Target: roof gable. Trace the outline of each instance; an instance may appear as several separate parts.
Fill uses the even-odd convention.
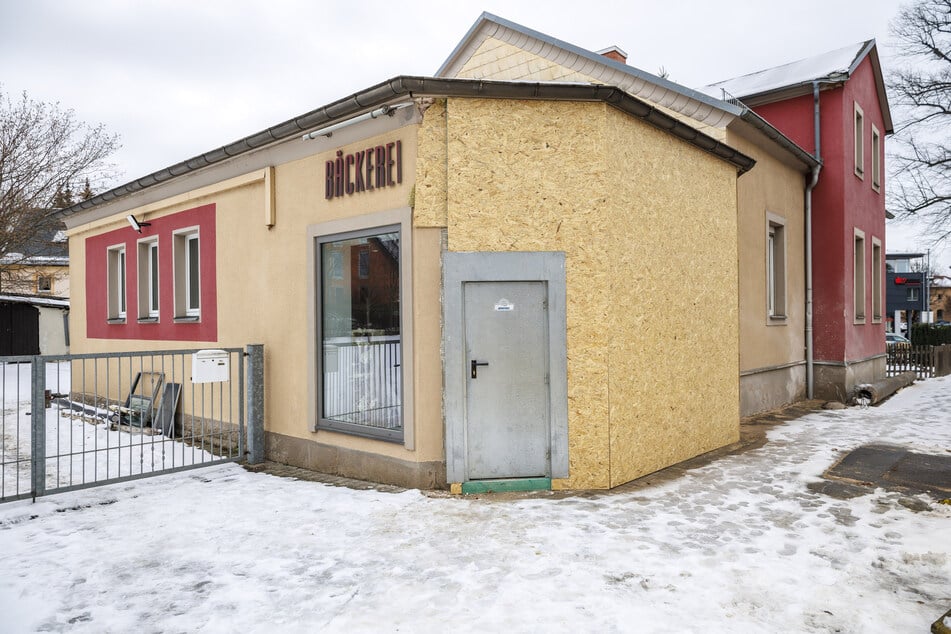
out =
[[[629,65],[528,28],[486,12],[480,16],[436,73],[436,77],[467,77],[471,78],[546,81],[581,81],[616,86],[632,95],[712,127],[723,127],[743,112],[742,108]]]

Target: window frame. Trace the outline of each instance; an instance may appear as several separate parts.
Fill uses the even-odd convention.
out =
[[[911,287],[907,287],[906,292],[906,302],[921,302],[921,298],[920,287],[913,286]]]
[[[866,305],[867,301],[866,282],[866,241],[864,231],[854,227],[853,238],[853,312],[854,317],[853,324],[866,324]]]
[[[125,243],[108,246],[106,250],[107,264],[106,268],[107,276],[107,321],[111,323],[125,323],[127,316],[127,300],[125,288],[127,284],[127,270],[126,247]]]
[[[415,450],[414,361],[415,353],[413,331],[413,241],[412,208],[404,207],[346,218],[327,221],[307,226],[308,326],[307,348],[308,360],[308,416],[310,432],[319,433],[331,431],[383,442],[401,444],[405,450]],[[331,430],[320,422],[322,407],[322,332],[320,318],[322,292],[320,274],[320,243],[338,240],[345,234],[365,231],[373,235],[386,230],[397,230],[400,236],[400,302],[401,362],[402,429],[401,436],[388,438],[359,432],[365,430]]]
[[[881,193],[881,178],[882,170],[881,159],[882,155],[881,140],[881,134],[875,125],[871,123],[871,161],[872,177],[871,184],[874,191]]]
[[[200,321],[201,315],[201,242],[200,227],[195,226],[178,229],[172,232],[173,252],[174,320],[183,322],[194,321]],[[197,296],[198,303],[195,307],[190,303],[192,298],[193,271],[198,283]],[[193,265],[190,245],[192,241],[196,241],[198,262]]]
[[[787,242],[786,219],[778,214],[767,212],[766,217],[765,257],[766,275],[766,311],[768,324],[777,325],[786,324],[788,307],[787,296]]]
[[[857,102],[854,102],[854,142],[853,146],[854,154],[854,172],[857,177],[864,180],[864,119],[864,112]]]
[[[36,277],[36,290],[37,294],[53,294],[53,286],[54,280],[52,275],[38,274]],[[46,280],[46,284],[42,283]]]
[[[873,235],[872,240],[872,268],[871,275],[872,311],[872,323],[882,323],[885,303],[884,296],[884,290],[882,268],[883,267],[882,256],[883,252],[881,240]]]
[[[159,238],[156,236],[143,239],[137,242],[138,320],[142,322],[154,322],[159,321],[161,304],[160,285],[160,263]],[[155,303],[153,308],[153,298]]]

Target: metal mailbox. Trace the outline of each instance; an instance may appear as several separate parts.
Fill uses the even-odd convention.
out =
[[[209,350],[200,350],[192,354],[192,383],[198,383],[221,382],[230,381],[230,362],[229,353],[223,350],[213,349]]]

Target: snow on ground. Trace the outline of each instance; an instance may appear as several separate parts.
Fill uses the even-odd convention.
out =
[[[46,412],[46,486],[48,490],[188,465],[216,460],[212,454],[161,435],[144,435],[138,432],[111,430],[106,421],[109,410],[88,408],[90,415],[80,416],[77,412],[54,403]],[[0,388],[4,408],[0,414],[0,495],[13,497],[31,491],[31,367],[29,363],[0,364]],[[46,363],[46,386],[54,393],[67,395],[70,391],[70,363]]]
[[[529,632],[925,632],[951,605],[951,506],[932,503],[931,510],[915,512],[899,504],[900,494],[879,490],[845,502],[806,489],[843,452],[870,442],[899,444],[928,454],[951,451],[951,377],[915,384],[879,408],[818,412],[772,430],[765,447],[719,460],[676,479],[637,491],[563,496],[492,496],[474,499],[348,489],[251,473],[231,464],[0,506],[0,611],[3,631],[140,632],[397,632],[494,631]]]

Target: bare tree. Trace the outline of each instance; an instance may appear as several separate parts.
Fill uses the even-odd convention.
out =
[[[899,217],[915,218],[922,222],[935,244],[951,238],[951,0],[918,0],[901,8],[891,26],[892,34],[896,37],[900,58],[906,63],[889,74],[889,90],[904,123],[896,126],[896,147],[890,156],[893,175],[889,192],[889,204]]]
[[[107,161],[119,146],[118,136],[105,132],[103,125],[91,126],[77,121],[72,110],[32,100],[24,93],[15,99],[0,90],[0,284],[44,248],[43,237],[48,237],[60,221],[54,204],[62,204],[72,198],[73,186],[86,182],[88,192],[95,186],[101,186],[113,176],[112,167]]]

